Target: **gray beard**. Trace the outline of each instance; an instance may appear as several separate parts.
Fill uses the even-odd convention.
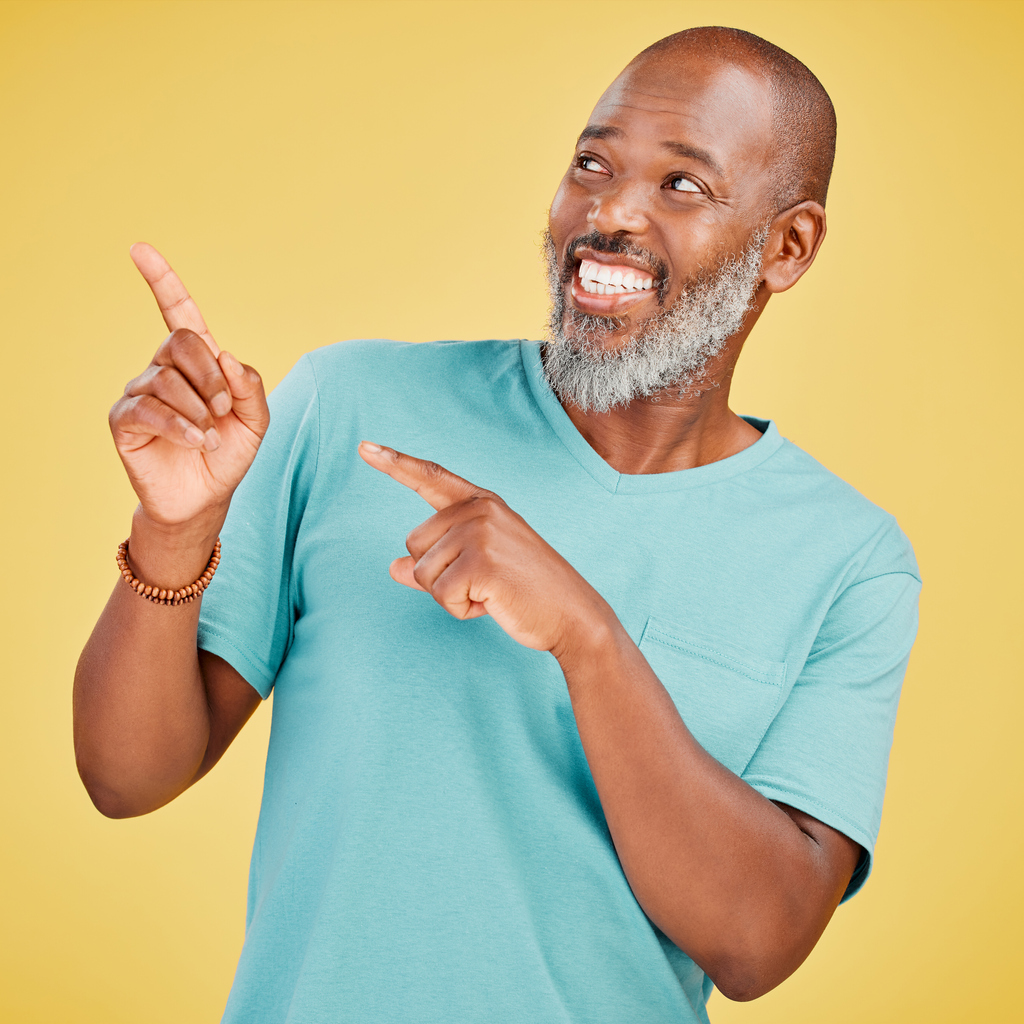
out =
[[[643,321],[622,346],[607,352],[600,347],[601,338],[626,324],[622,318],[586,315],[566,304],[563,286],[573,267],[560,268],[549,232],[544,238],[552,305],[549,318],[548,336],[541,348],[546,379],[561,401],[572,403],[584,411],[603,413],[642,398],[653,398],[670,388],[676,389],[681,397],[693,393],[710,359],[721,352],[727,340],[741,329],[747,311],[754,307],[754,296],[761,279],[763,249],[769,233],[767,223],[753,233],[741,254],[725,256],[714,271],[693,277],[674,304]]]

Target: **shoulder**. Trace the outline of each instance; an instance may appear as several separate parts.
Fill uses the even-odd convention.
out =
[[[848,584],[887,573],[906,573],[920,580],[919,570],[911,543],[892,514],[876,504],[793,442],[783,438],[780,447],[762,468],[772,479],[771,492],[775,501],[816,531],[829,537],[845,551],[849,562]]]
[[[338,342],[312,351],[307,356],[321,388],[350,385],[353,381],[365,386],[379,382],[390,387],[403,382],[423,382],[424,375],[444,377],[453,373],[491,374],[495,369],[520,361],[519,341],[499,340],[467,341],[441,341],[414,343],[377,339]]]

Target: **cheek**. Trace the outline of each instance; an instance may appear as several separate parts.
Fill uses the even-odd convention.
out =
[[[549,228],[559,253],[570,236],[586,233],[586,219],[587,205],[578,192],[567,179],[563,178],[549,208]]]
[[[663,226],[661,236],[666,251],[670,256],[672,284],[671,293],[674,297],[681,287],[684,281],[709,270],[717,264],[724,254],[734,250],[718,218],[704,211],[695,211],[684,219],[677,219]]]

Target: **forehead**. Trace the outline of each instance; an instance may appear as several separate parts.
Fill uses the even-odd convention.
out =
[[[770,164],[773,138],[771,97],[767,83],[759,75],[739,65],[691,58],[653,61],[626,69],[602,95],[587,124],[620,128],[623,140],[635,146],[646,142],[658,147],[673,142],[701,149],[713,156],[724,177],[730,178]]]

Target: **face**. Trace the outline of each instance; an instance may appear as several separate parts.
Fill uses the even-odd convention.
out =
[[[579,140],[572,162],[552,203],[549,221],[550,240],[562,302],[562,333],[571,340],[581,324],[587,324],[587,345],[612,353],[678,305],[697,282],[705,281],[732,256],[741,259],[752,236],[766,221],[771,162],[771,108],[767,88],[758,77],[738,67],[678,57],[673,63],[651,61],[624,72],[601,98]]]

